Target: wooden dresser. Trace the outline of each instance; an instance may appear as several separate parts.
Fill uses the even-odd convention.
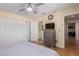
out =
[[[47,46],[52,47],[56,47],[56,34],[54,29],[48,29],[44,30],[44,44]]]

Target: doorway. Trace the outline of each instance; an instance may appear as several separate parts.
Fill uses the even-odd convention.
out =
[[[77,14],[73,15],[65,16],[65,48],[77,48],[78,47],[79,48],[78,44],[79,46],[79,39],[78,41],[79,37],[78,38],[79,34],[78,31],[79,27],[79,24],[78,26],[79,22],[79,14]]]
[[[73,23],[68,23],[68,29],[67,27],[68,31],[67,33],[68,35],[68,39],[71,40],[75,40],[75,22]]]
[[[67,29],[66,27],[67,33],[66,31],[67,37],[66,35],[67,39],[65,40],[66,42],[66,48],[73,48],[75,45],[76,38],[75,33],[76,35],[75,27],[75,23],[67,23],[66,26],[67,24]]]

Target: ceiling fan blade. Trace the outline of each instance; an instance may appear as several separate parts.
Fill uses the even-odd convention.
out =
[[[28,3],[28,7],[31,7],[31,3]]]
[[[37,14],[37,11],[32,11],[36,14]]]
[[[18,11],[24,11],[26,9],[21,9]]]
[[[37,6],[44,5],[44,3],[36,3],[35,5]]]
[[[28,3],[28,5],[31,5],[31,3]]]

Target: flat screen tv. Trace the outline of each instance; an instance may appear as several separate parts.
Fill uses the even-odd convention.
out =
[[[53,23],[49,23],[45,24],[45,29],[55,29],[55,24]]]

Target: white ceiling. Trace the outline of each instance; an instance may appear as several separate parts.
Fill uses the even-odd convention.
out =
[[[74,6],[78,6],[79,4],[77,3],[44,3],[44,5],[38,6],[36,10],[37,10],[38,14],[30,13],[25,10],[26,11],[18,11],[23,8],[24,8],[24,5],[28,3],[0,3],[0,10],[6,11],[9,12],[15,13],[21,15],[28,16],[32,15],[30,16],[35,15],[37,15],[50,14],[54,12],[62,9],[67,8]]]

